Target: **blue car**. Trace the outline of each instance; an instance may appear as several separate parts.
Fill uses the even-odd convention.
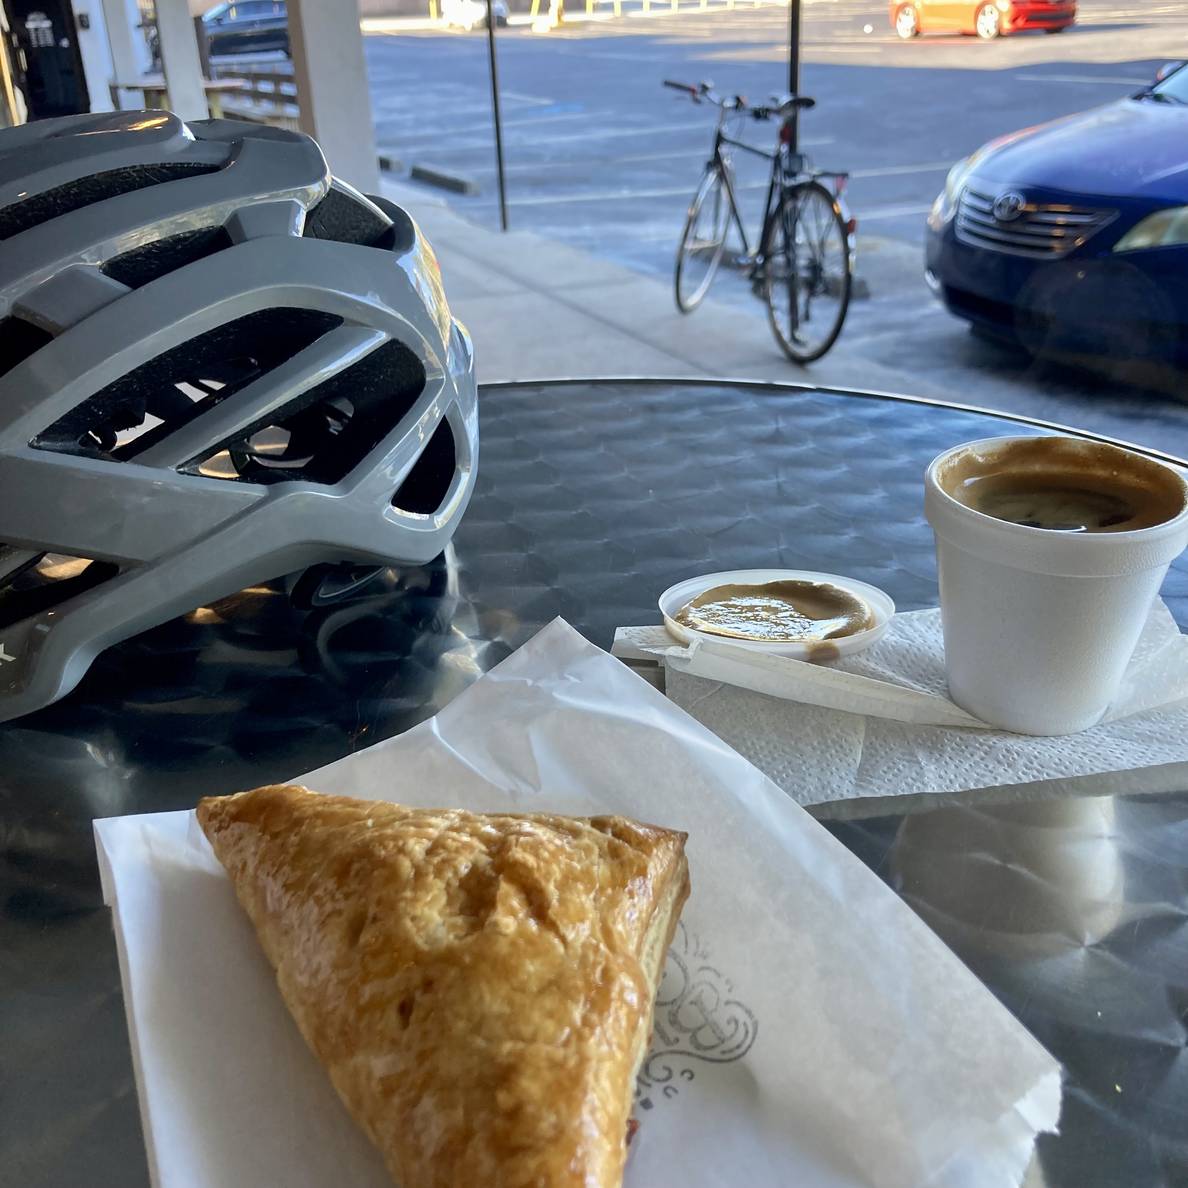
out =
[[[994,140],[952,168],[927,220],[926,278],[953,314],[998,337],[1009,339],[1038,354],[1075,359],[1106,356],[1157,358],[1188,363],[1188,65],[1164,68],[1158,81],[1132,97]]]

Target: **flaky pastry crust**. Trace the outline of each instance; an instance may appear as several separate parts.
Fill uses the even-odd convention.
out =
[[[635,1073],[645,1052],[662,959],[689,888],[683,834],[617,817],[574,818],[551,815],[487,815],[319,795],[298,787],[274,786],[200,802],[197,816],[258,934],[290,1011],[354,1118],[376,1144],[399,1188],[616,1188],[621,1184]]]

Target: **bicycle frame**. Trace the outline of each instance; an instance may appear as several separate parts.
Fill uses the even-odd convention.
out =
[[[803,154],[790,151],[781,139],[776,152],[769,152],[726,134],[725,125],[730,112],[722,108],[717,124],[712,156],[706,167],[717,170],[722,177],[730,208],[731,218],[739,234],[743,248],[743,257],[750,265],[752,278],[760,274],[762,263],[761,254],[763,245],[767,240],[770,223],[779,209],[785,192],[805,173],[806,160]],[[735,191],[732,165],[729,156],[722,151],[724,145],[739,149],[771,162],[771,171],[758,240],[753,251],[744,225]],[[839,177],[844,175],[820,174]]]

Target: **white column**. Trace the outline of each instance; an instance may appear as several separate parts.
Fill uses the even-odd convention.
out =
[[[365,192],[377,193],[379,182],[372,115],[357,0],[290,0],[288,7],[291,49],[300,115],[300,127],[319,142],[334,174]]]
[[[140,16],[134,0],[102,0],[102,9],[109,41],[115,81],[130,82],[138,79],[143,69],[143,56],[137,52],[139,43],[143,46],[144,39],[135,24]],[[139,107],[140,92],[126,89],[120,92],[120,106],[125,109]]]
[[[112,79],[112,58],[104,12],[98,0],[78,0],[74,6],[74,12],[79,51],[90,101],[90,110],[94,112],[112,111],[113,107],[109,85]]]
[[[156,0],[157,23],[163,67],[167,86],[169,108],[184,120],[208,119],[208,106],[204,91],[196,36],[187,0]]]

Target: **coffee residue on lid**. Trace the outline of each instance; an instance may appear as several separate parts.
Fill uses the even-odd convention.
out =
[[[832,584],[805,580],[781,580],[758,585],[728,584],[708,589],[683,606],[673,617],[682,626],[720,636],[772,643],[822,641],[856,634],[875,625],[873,612],[865,601],[849,591]]]

